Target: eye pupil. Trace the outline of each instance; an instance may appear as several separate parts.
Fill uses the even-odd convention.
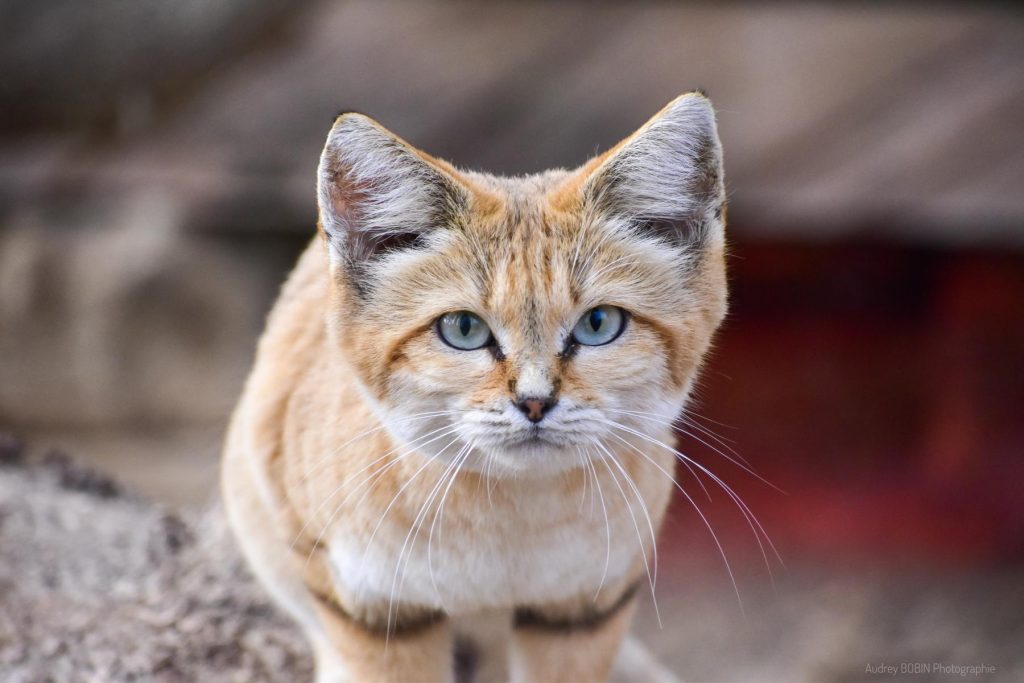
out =
[[[492,336],[490,330],[486,324],[480,317],[469,311],[456,311],[444,315],[437,319],[435,327],[438,334],[446,344],[454,348],[467,351],[482,348],[492,341]]]
[[[625,313],[622,309],[612,305],[601,305],[593,308],[585,312],[578,320],[572,334],[572,338],[575,343],[588,346],[600,346],[614,341],[620,334],[624,328],[626,320]]]

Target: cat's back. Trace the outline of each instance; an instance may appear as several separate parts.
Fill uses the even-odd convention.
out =
[[[254,366],[247,380],[242,398],[233,416],[228,451],[266,452],[279,450],[282,446],[286,417],[290,399],[315,379],[316,367],[325,356],[324,350],[327,340],[325,319],[328,293],[327,253],[321,239],[316,238],[307,247],[285,283],[277,300],[268,316],[265,330],[259,342]],[[238,443],[243,439],[249,443]]]
[[[282,287],[280,294],[268,316],[266,328],[258,346],[255,372],[268,364],[291,360],[311,351],[310,347],[324,343],[326,334],[325,317],[327,307],[328,285],[327,255],[322,239],[316,238],[308,245]]]

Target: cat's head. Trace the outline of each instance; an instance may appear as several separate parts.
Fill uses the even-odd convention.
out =
[[[464,467],[511,473],[552,473],[579,464],[584,454],[599,455],[600,443],[611,443],[618,423],[651,432],[660,426],[642,412],[668,423],[680,412],[708,345],[726,310],[723,170],[713,108],[705,96],[690,94],[677,98],[626,140],[578,169],[517,178],[503,178],[461,171],[416,149],[362,114],[339,115],[321,157],[318,184],[320,223],[330,256],[332,338],[387,428],[403,442],[448,461],[465,455]]]

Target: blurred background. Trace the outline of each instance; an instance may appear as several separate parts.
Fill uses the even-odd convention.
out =
[[[727,160],[732,307],[706,371],[681,448],[719,472],[756,513],[788,566],[767,568],[744,518],[721,491],[695,496],[717,529],[737,582],[739,600],[713,541],[685,501],[677,501],[663,537],[658,594],[661,629],[648,599],[638,624],[660,655],[689,680],[872,680],[867,664],[917,662],[994,665],[986,680],[1024,680],[1024,18],[1011,4],[856,3],[482,2],[254,0],[6,1],[0,3],[0,427],[40,450],[59,449],[114,475],[138,492],[173,506],[202,506],[215,494],[220,439],[278,285],[315,230],[314,169],[334,113],[352,108],[369,114],[418,146],[464,167],[513,174],[578,164],[625,136],[678,93],[703,87],[716,105]],[[739,454],[783,494],[731,465],[716,449]]]

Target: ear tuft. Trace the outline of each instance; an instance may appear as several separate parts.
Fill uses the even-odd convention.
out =
[[[592,174],[584,187],[586,196],[598,210],[619,216],[629,221],[638,232],[685,243],[701,240],[722,230],[722,208],[725,199],[722,157],[713,108],[709,100],[701,94],[688,93],[674,100],[611,153]]]
[[[332,125],[337,122],[338,119],[342,117],[350,114],[354,114],[369,117],[361,111],[348,109],[340,109],[334,116],[331,121]]]
[[[464,193],[458,183],[424,155],[365,115],[354,113],[342,113],[336,120],[330,132],[321,157],[318,175],[318,198],[321,228],[329,242],[332,257],[350,263],[360,263],[382,254],[415,247],[431,231],[445,225],[456,207],[464,201]]]

